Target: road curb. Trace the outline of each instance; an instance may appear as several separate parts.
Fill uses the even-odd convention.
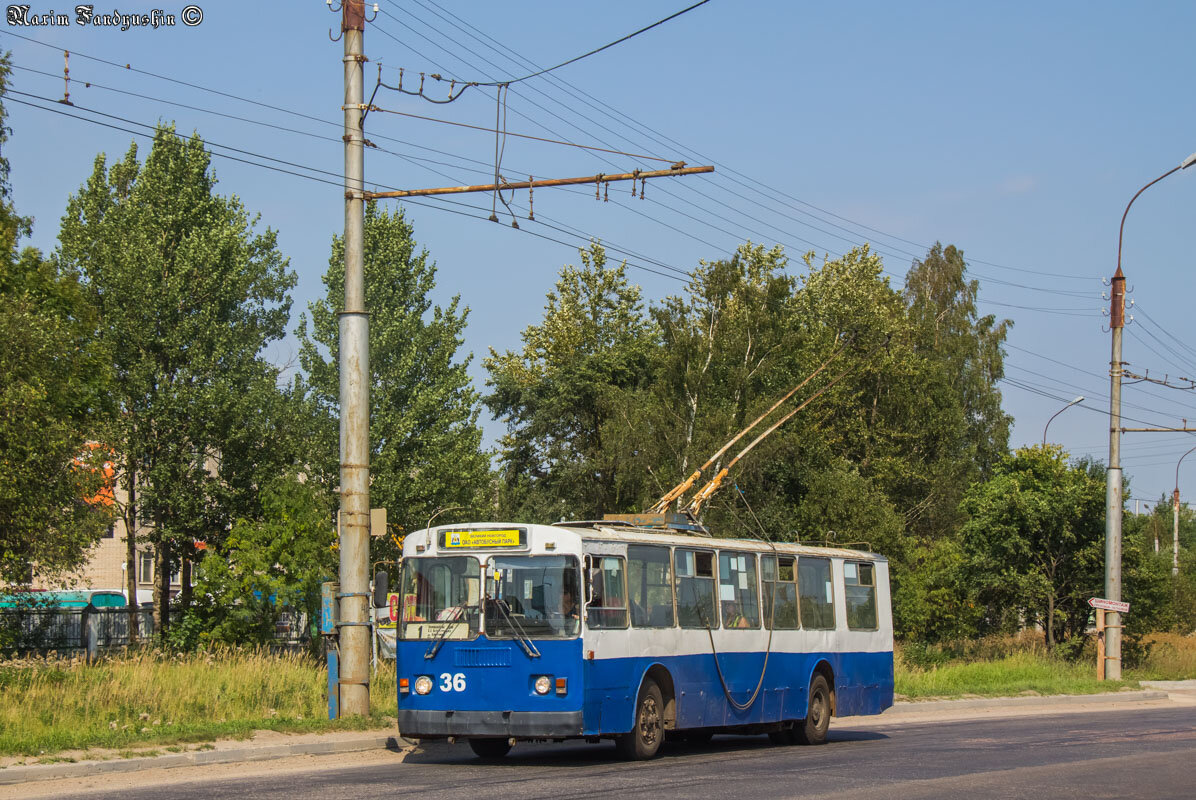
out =
[[[224,750],[207,750],[157,756],[43,765],[16,766],[0,769],[0,786],[37,781],[84,777],[106,774],[213,764],[250,762],[302,755],[323,755],[353,752],[383,748],[400,751],[412,746],[409,741],[390,734],[379,734],[346,739],[244,747]]]
[[[940,711],[962,709],[1001,708],[1033,706],[1071,705],[1084,704],[1110,704],[1170,699],[1166,691],[1146,690],[1100,694],[1072,695],[1023,696],[990,698],[975,698],[959,700],[924,701],[898,701],[885,713],[900,713]]]

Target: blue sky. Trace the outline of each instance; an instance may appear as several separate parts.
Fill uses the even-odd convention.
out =
[[[480,386],[486,349],[518,348],[521,329],[538,319],[558,271],[590,236],[624,252],[648,300],[680,291],[674,270],[728,255],[743,240],[786,246],[798,271],[804,250],[834,255],[871,241],[898,286],[912,261],[936,240],[962,247],[981,286],[982,310],[1011,320],[1004,405],[1015,418],[1013,444],[1038,442],[1048,417],[1079,393],[1088,399],[1052,422],[1049,436],[1076,454],[1107,458],[1108,345],[1101,280],[1114,272],[1120,215],[1136,190],[1196,150],[1196,108],[1191,101],[1196,3],[1158,3],[739,2],[715,0],[663,26],[544,78],[518,83],[507,96],[507,130],[718,168],[714,175],[648,183],[645,200],[631,200],[627,184],[611,186],[611,202],[596,202],[590,189],[536,191],[536,224],[521,219],[521,231],[447,211],[489,216],[490,197],[454,197],[476,209],[427,200],[405,205],[419,241],[437,261],[440,303],[457,293],[471,310],[467,340]],[[341,44],[328,39],[340,20],[319,0],[207,1],[200,25],[181,25],[182,2],[127,3],[121,11],[160,9],[177,17],[175,28],[0,27],[0,46],[14,54],[13,89],[56,100],[62,96],[62,49],[71,49],[71,113],[101,120],[86,108],[150,125],[164,119],[219,144],[340,173]],[[685,7],[677,0],[506,3],[405,0],[380,2],[381,14],[365,33],[367,91],[381,61],[386,82],[432,72],[473,81],[517,77],[588,51]],[[1196,167],[1154,186],[1137,201],[1127,220],[1123,264],[1135,304],[1124,344],[1131,370],[1196,378],[1191,300],[1196,174]],[[121,156],[134,136],[19,104],[10,96],[12,184],[18,210],[36,218],[32,244],[51,251],[67,197],[85,180],[97,153]],[[343,227],[342,189],[217,157],[220,192],[237,195],[273,229],[299,277],[295,310],[321,295],[331,236]],[[366,178],[396,189],[491,182],[494,136],[389,113],[371,113],[366,135],[388,151],[367,153]],[[630,171],[660,163],[510,137],[501,170],[510,180]],[[1152,502],[1173,486],[1176,461],[1196,440],[1188,434],[1127,434],[1122,455],[1134,496]],[[381,91],[376,102],[390,110],[492,127],[497,109],[493,90],[474,91],[448,106]],[[1127,425],[1169,426],[1196,415],[1193,393],[1138,385],[1125,391]],[[90,60],[84,54],[247,99],[250,103]],[[1196,454],[1180,474],[1181,493],[1196,494]],[[294,359],[292,338],[270,353],[281,364]],[[38,2],[33,14],[73,7]],[[513,205],[526,216],[526,192]]]

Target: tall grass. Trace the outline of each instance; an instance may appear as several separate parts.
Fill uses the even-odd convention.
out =
[[[247,736],[254,730],[304,731],[374,727],[386,724],[396,705],[393,668],[374,676],[371,686],[372,717],[327,721],[326,674],[322,664],[303,654],[277,654],[262,650],[224,650],[172,655],[148,649],[89,664],[80,659],[36,658],[0,662],[0,755],[29,755],[89,747],[122,748],[142,744],[162,744]]]
[[[1150,634],[1138,649],[1144,654],[1140,664],[1123,672],[1124,680],[1098,682],[1095,677],[1095,644],[1091,639],[1079,647],[1070,648],[1073,658],[1063,658],[1064,647],[1052,652],[1046,649],[1041,633],[1025,632],[1014,636],[996,636],[948,643],[927,648],[912,646],[898,647],[895,653],[895,692],[910,699],[972,695],[993,697],[1026,694],[1088,694],[1120,690],[1124,687],[1138,688],[1138,680],[1176,680],[1196,678],[1196,637],[1173,634]]]
[[[971,695],[990,697],[1005,697],[1031,693],[1043,695],[1060,694],[1091,694],[1118,690],[1131,683],[1127,681],[1096,681],[1094,665],[1090,662],[1070,662],[1036,653],[1022,652],[1008,654],[992,660],[962,661],[927,667],[912,666],[899,661],[895,667],[895,692],[909,699],[947,698]]]
[[[1183,680],[1196,679],[1196,635],[1184,635],[1172,633],[1154,633],[1145,637],[1144,642],[1148,648],[1148,654],[1140,668],[1133,670],[1137,678],[1149,680]]]

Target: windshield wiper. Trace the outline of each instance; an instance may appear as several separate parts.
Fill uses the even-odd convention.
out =
[[[532,658],[540,658],[541,654],[523,628],[513,617],[509,611],[506,602],[500,598],[493,598],[492,603],[499,610],[510,625],[513,636],[527,655]]]
[[[461,622],[467,607],[467,603],[462,603],[444,610],[440,613],[452,612],[455,616],[451,619],[446,619],[443,624],[434,635],[433,639],[426,650],[424,655],[425,659],[430,659],[435,657],[449,633],[457,622]]]

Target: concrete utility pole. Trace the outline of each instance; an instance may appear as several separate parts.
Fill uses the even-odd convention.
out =
[[[1121,257],[1125,220],[1134,201],[1147,189],[1172,174],[1196,163],[1196,152],[1177,166],[1150,182],[1136,193],[1127,205],[1120,224],[1117,266],[1112,282],[1110,310],[1110,325],[1112,337],[1110,369],[1110,441],[1106,493],[1106,542],[1105,589],[1106,599],[1121,601],[1122,474],[1120,459],[1122,358],[1122,340],[1125,306],[1125,276],[1121,267]],[[1119,680],[1121,676],[1121,626],[1119,613],[1111,611],[1106,615],[1106,657],[1108,661],[1106,675],[1109,680]]]
[[[339,316],[340,480],[341,521],[339,547],[340,558],[339,573],[340,714],[345,715],[369,715],[370,643],[368,573],[370,505],[369,500],[369,350],[363,255],[364,217],[363,56],[364,0],[343,0],[342,34],[344,43],[344,131],[345,218],[344,241],[345,273],[345,309]]]

